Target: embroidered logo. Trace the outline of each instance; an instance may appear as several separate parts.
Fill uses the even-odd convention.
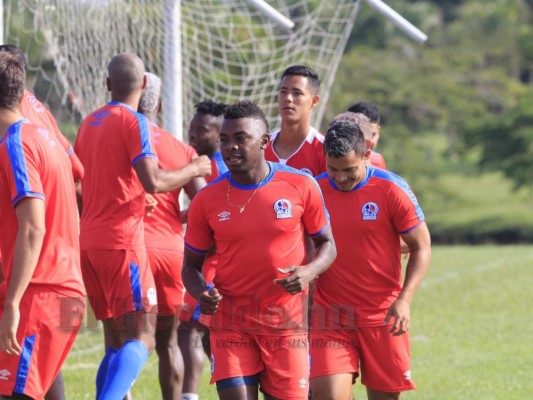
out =
[[[411,371],[410,370],[406,371],[403,375],[404,379],[409,380],[411,380]]]
[[[224,221],[229,220],[229,217],[231,213],[227,211],[224,211],[218,214],[219,220],[220,221]]]
[[[8,377],[12,374],[6,369],[2,369],[4,370],[0,370],[0,380],[8,380]]]
[[[157,294],[155,288],[149,288],[147,292],[147,297],[150,305],[156,305],[157,303]]]
[[[364,204],[362,208],[362,212],[363,220],[376,220],[379,209],[378,205],[376,203],[372,202],[367,202],[369,203]]]
[[[274,204],[274,209],[276,213],[278,219],[282,219],[291,218],[292,216],[292,205],[290,201],[286,199],[278,199]]]
[[[298,381],[300,389],[301,388],[302,388],[306,389],[307,387],[307,381],[308,383],[307,379],[303,378]]]

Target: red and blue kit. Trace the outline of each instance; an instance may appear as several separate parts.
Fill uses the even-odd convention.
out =
[[[185,245],[194,252],[206,254],[214,240],[218,259],[214,284],[224,298],[213,321],[230,324],[234,328],[264,332],[290,332],[302,327],[302,299],[300,295],[291,296],[272,280],[286,276],[276,269],[306,263],[303,236],[306,233],[312,236],[319,235],[330,225],[320,191],[314,179],[291,168],[269,162],[271,172],[259,185],[242,186],[233,181],[230,173],[225,174],[198,193],[191,203]],[[238,315],[233,312],[235,307],[242,309],[248,306],[248,312]],[[246,205],[242,212],[231,204]],[[246,204],[253,194],[251,201]]]
[[[135,162],[147,157],[157,158],[150,124],[144,115],[138,113],[123,103],[112,102],[90,114],[81,124],[74,148],[85,169],[85,174],[82,180],[83,192],[83,209],[81,219],[80,243],[82,252],[82,272],[89,297],[97,318],[101,319],[119,316],[128,312],[143,310],[157,303],[155,287],[146,254],[144,231],[145,193],[134,169]],[[130,278],[119,281],[120,287],[114,282],[109,282],[110,288],[105,283],[103,278],[112,274]],[[110,255],[108,251],[116,251],[116,255]]]
[[[309,133],[301,145],[300,148],[287,159],[281,159],[276,153],[274,149],[273,144],[280,132],[280,131],[271,132],[271,139],[265,151],[265,158],[269,161],[280,163],[302,171],[314,176],[319,175],[326,171],[326,164],[323,149],[324,136],[314,128],[310,127]]]
[[[277,269],[306,264],[304,235],[319,236],[329,227],[329,218],[319,189],[314,178],[297,170],[275,163],[269,163],[271,173],[257,185],[238,185],[228,172],[205,188],[194,198],[189,211],[189,219],[185,245],[191,251],[205,255],[214,240],[218,259],[214,284],[223,298],[216,313],[211,320],[212,382],[235,376],[246,376],[260,373],[261,385],[267,393],[278,398],[297,399],[307,398],[308,368],[306,332],[307,296],[303,293],[292,296],[273,280],[287,276]],[[301,346],[293,345],[296,340]]]
[[[409,370],[409,352],[408,335],[396,337],[387,332],[390,327],[382,326],[388,310],[400,293],[402,286],[401,246],[400,235],[411,231],[424,221],[424,215],[412,191],[402,178],[390,172],[367,166],[365,179],[349,192],[340,191],[326,173],[317,178],[327,206],[330,211],[332,228],[337,250],[337,257],[329,269],[319,276],[315,288],[311,336],[311,354],[313,359],[311,377],[341,373],[358,372],[359,356],[367,360],[363,365],[363,383],[372,389],[392,392],[412,389],[414,385],[407,374]],[[388,365],[392,354],[396,355],[396,363],[390,371],[374,370],[372,366]],[[381,387],[372,382],[380,382]]]
[[[14,393],[24,394],[33,398],[42,398],[50,386],[73,343],[83,319],[85,294],[79,262],[79,234],[77,208],[70,161],[65,151],[45,129],[33,125],[26,120],[21,120],[11,126],[0,140],[0,197],[0,218],[2,225],[0,232],[0,246],[3,258],[2,263],[5,282],[8,287],[12,276],[15,247],[18,229],[18,221],[15,209],[20,202],[31,197],[45,203],[45,225],[46,231],[39,259],[33,275],[19,305],[21,316],[17,333],[17,340],[23,348],[21,355],[17,356],[0,353],[0,364],[3,370],[0,382],[0,394],[10,396]],[[71,321],[64,325],[65,309],[61,306],[74,307]],[[0,314],[5,310],[2,303]]]
[[[175,315],[183,303],[184,286],[181,277],[181,270],[183,262],[184,232],[180,219],[180,210],[179,197],[181,188],[170,192],[152,195],[157,202],[156,210],[150,215],[144,217],[145,229],[145,240],[148,257],[156,286],[158,302],[158,315]],[[196,155],[196,151],[191,147],[179,141],[168,132],[152,123],[153,140],[158,156],[159,167],[166,170],[172,170],[184,167],[191,162]]]

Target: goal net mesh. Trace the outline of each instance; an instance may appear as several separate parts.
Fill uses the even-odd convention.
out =
[[[317,70],[322,81],[321,95],[322,99],[313,115],[313,125],[319,126],[340,59],[357,15],[359,0],[268,0],[269,4],[295,23],[295,27],[290,31],[283,28],[244,0],[181,0],[181,20],[182,104],[184,129],[194,112],[194,105],[200,101],[211,99],[231,104],[242,99],[252,100],[262,107],[272,126],[277,126],[277,89],[282,72],[288,65],[305,64]],[[66,130],[73,134],[81,118],[110,100],[105,85],[107,64],[113,55],[124,51],[133,51],[144,60],[147,70],[160,76],[166,81],[164,63],[169,56],[165,41],[166,25],[177,22],[168,19],[168,1],[148,0],[4,0],[4,42],[17,45],[25,51],[28,57],[28,85],[51,109]]]

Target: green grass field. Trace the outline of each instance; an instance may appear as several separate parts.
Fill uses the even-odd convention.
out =
[[[489,246],[469,247],[458,246],[454,247],[434,247],[432,264],[424,282],[418,292],[412,307],[412,375],[419,389],[402,395],[403,400],[437,400],[458,399],[509,400],[530,399],[533,392],[533,294],[533,246]],[[100,329],[83,329],[63,369],[67,399],[94,399],[94,378],[99,361],[103,354],[102,338]],[[157,377],[157,358],[154,353],[133,388],[134,398],[145,400],[160,399]],[[206,366],[200,397],[205,400],[217,398],[215,388],[208,385],[209,371]],[[357,399],[366,399],[364,388],[357,383],[354,392]]]

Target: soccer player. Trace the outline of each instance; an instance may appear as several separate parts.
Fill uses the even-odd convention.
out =
[[[349,121],[338,121],[329,127],[324,144],[328,172],[317,178],[331,216],[332,229],[337,245],[338,254],[330,269],[322,274],[316,283],[310,341],[312,394],[314,400],[329,399],[343,400],[351,398],[352,385],[360,372],[370,400],[399,399],[401,392],[415,388],[410,372],[409,334],[410,324],[410,307],[413,297],[427,270],[431,256],[430,237],[422,211],[412,191],[402,178],[392,173],[366,165],[366,159],[371,155],[359,126]],[[410,249],[405,278],[401,283],[402,271],[400,245],[401,236]]]
[[[295,65],[285,69],[281,79],[278,95],[278,107],[281,118],[281,130],[271,132],[271,140],[265,152],[265,158],[269,161],[279,162],[308,173],[315,177],[325,171],[325,160],[322,148],[322,144],[324,139],[323,135],[311,126],[311,118],[313,110],[320,100],[319,92],[320,86],[320,80],[317,72],[307,66]]]
[[[136,112],[146,80],[143,61],[132,53],[120,53],[109,62],[107,84],[112,101],[89,115],[80,127],[74,148],[85,169],[83,180],[83,206],[80,235],[82,271],[90,302],[97,319],[103,321],[106,352],[96,375],[97,399],[122,399],[136,379],[155,344],[154,328],[157,297],[154,280],[147,258],[144,236],[145,192],[152,193],[168,192],[184,186],[191,178],[183,173],[183,169],[167,170],[159,168],[149,122],[145,116]],[[185,167],[192,169],[194,176],[204,176],[212,172],[208,157],[198,157]]]
[[[201,315],[198,303],[187,291],[184,298],[184,305],[180,317],[181,321],[178,336],[178,343],[186,366],[184,377],[182,400],[198,400],[198,389],[205,362],[204,351],[210,358],[209,333],[208,327],[200,322]],[[190,143],[200,155],[206,155],[211,159],[212,173],[205,178],[209,183],[228,171],[227,167],[222,158],[220,150],[220,130],[227,105],[209,100],[198,103],[195,107],[196,112],[191,120],[188,133]],[[217,262],[217,258],[214,254],[214,248],[211,248],[202,269],[204,278],[208,284],[213,282]]]
[[[79,263],[78,219],[74,186],[69,158],[52,133],[25,120],[20,107],[25,85],[25,66],[18,56],[6,51],[0,51],[0,133],[0,187],[0,218],[3,227],[0,233],[0,246],[2,250],[6,293],[2,297],[0,328],[0,364],[3,370],[0,386],[0,394],[6,397],[43,398],[53,382],[77,335],[83,319],[85,294]]]
[[[368,102],[361,101],[349,107],[347,111],[355,113],[361,113],[369,118],[371,123],[372,131],[372,151],[369,158],[371,164],[376,167],[383,169],[387,169],[386,162],[382,155],[374,150],[377,146],[380,136],[380,130],[381,126],[380,123],[381,119],[378,108],[375,104]]]
[[[145,240],[149,263],[153,274],[156,287],[158,304],[156,337],[156,349],[159,359],[159,379],[163,400],[180,399],[184,373],[183,361],[177,341],[178,316],[183,303],[183,295],[184,289],[181,277],[181,270],[183,262],[184,233],[180,215],[179,197],[182,187],[170,192],[152,195],[158,205],[154,211],[144,216]],[[154,141],[160,167],[166,169],[181,169],[185,178],[190,179],[183,188],[191,200],[206,183],[204,179],[193,175],[197,172],[188,166],[197,155],[194,149],[176,139],[167,131],[157,126],[156,121],[157,115],[161,108],[161,79],[154,74],[146,73],[146,86],[140,99],[138,111],[146,116],[152,124]]]
[[[335,257],[335,247],[322,197],[315,180],[310,175],[280,164],[267,162],[263,155],[269,141],[268,123],[261,109],[252,102],[244,101],[227,107],[220,135],[222,155],[229,171],[198,193],[191,203],[185,242],[185,256],[182,274],[186,288],[199,301],[202,314],[213,315],[210,324],[212,383],[216,383],[220,400],[257,399],[259,385],[266,399],[307,399],[309,366],[307,349],[306,296],[303,292],[310,282],[327,269]],[[205,256],[214,240],[216,247],[217,265],[213,288],[208,290],[201,271]],[[305,232],[312,237],[317,249],[314,259],[307,263],[304,245]]]
[[[81,186],[80,181],[83,174],[83,166],[74,152],[71,145],[60,130],[55,119],[51,113],[35,96],[31,91],[26,88],[23,94],[20,106],[20,110],[23,116],[30,121],[33,125],[44,128],[52,135],[54,135],[57,141],[66,152],[71,163],[72,173],[75,184],[77,198],[81,199]],[[60,370],[51,387],[45,397],[46,400],[60,400],[64,399],[64,385],[61,372]],[[27,70],[27,61],[24,52],[17,46],[8,44],[0,45],[0,51],[8,52],[16,56]]]

